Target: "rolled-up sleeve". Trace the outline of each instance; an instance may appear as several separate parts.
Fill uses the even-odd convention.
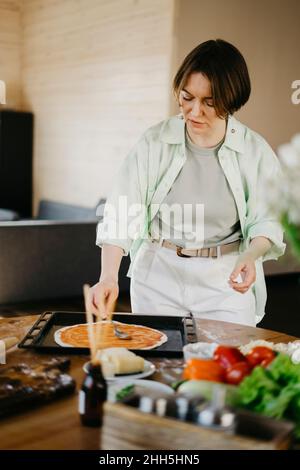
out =
[[[258,169],[257,182],[257,193],[255,215],[252,221],[247,227],[247,246],[252,239],[259,236],[263,236],[267,238],[272,242],[272,246],[263,257],[262,261],[277,259],[284,254],[286,245],[283,241],[283,228],[278,219],[278,217],[271,208],[267,195],[269,181],[278,185],[282,184],[282,173],[280,164],[276,155],[267,142],[263,140],[262,145],[262,153]]]
[[[144,226],[144,201],[145,183],[143,179],[145,161],[147,157],[147,142],[143,137],[130,152],[124,160],[117,174],[111,191],[106,201],[103,214],[103,219],[99,223],[97,229],[96,245],[100,247],[104,244],[108,244],[118,246],[124,250],[123,256],[127,256],[131,248],[133,241],[138,237]]]

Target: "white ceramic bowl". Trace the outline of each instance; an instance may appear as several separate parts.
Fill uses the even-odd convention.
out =
[[[199,342],[195,343],[192,343],[188,344],[183,347],[183,352],[185,361],[186,361],[191,358],[211,359],[213,356],[215,350],[218,345],[217,343]]]

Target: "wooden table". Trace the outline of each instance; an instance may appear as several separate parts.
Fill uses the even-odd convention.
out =
[[[15,416],[1,420],[0,427],[0,449],[24,449],[28,450],[47,449],[85,449],[98,450],[100,445],[100,434],[99,429],[84,427],[80,425],[79,416],[77,410],[77,393],[72,396]],[[230,323],[207,320],[196,320],[198,341],[214,341],[232,345],[240,345],[256,339],[262,339],[274,342],[286,342],[295,340],[297,338],[277,332]],[[17,317],[5,319],[0,319],[0,338],[8,336],[17,336],[20,340],[37,319],[36,315]],[[33,351],[15,349],[7,354],[7,364],[11,365],[22,362],[31,363],[47,358],[45,354],[41,355]],[[86,356],[72,356],[70,374],[74,377],[79,387],[83,379],[82,365],[87,360]],[[163,381],[159,368],[166,365],[164,359],[154,360],[158,368],[158,372],[152,378]]]

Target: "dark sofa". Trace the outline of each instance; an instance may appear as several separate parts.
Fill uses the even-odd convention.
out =
[[[0,221],[0,303],[3,304],[46,299],[81,296],[83,283],[93,284],[98,281],[101,264],[101,249],[95,245],[97,224],[102,216],[96,216],[96,209],[48,201],[41,201],[36,219],[24,220]],[[123,257],[119,275],[120,293],[129,292],[130,280],[126,275],[129,268],[129,257]]]

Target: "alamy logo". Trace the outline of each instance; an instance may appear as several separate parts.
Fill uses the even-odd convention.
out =
[[[113,240],[123,240],[129,238],[133,240],[140,238],[145,239],[156,239],[163,230],[164,238],[168,239],[173,238],[180,239],[184,239],[190,243],[197,243],[197,248],[202,248],[204,243],[204,204],[174,204],[170,205],[166,204],[152,204],[148,207],[140,203],[134,204],[129,203],[126,195],[118,197],[118,205],[107,203],[103,206],[99,207],[97,211],[97,216],[103,215],[101,223],[98,227],[98,233],[101,238]],[[153,221],[158,211],[160,215],[158,224],[155,224],[154,231],[152,224],[147,228],[148,221]]]
[[[300,80],[296,80],[292,82],[291,88],[295,90],[292,94],[291,96],[291,100],[294,105],[296,105],[300,104]]]

